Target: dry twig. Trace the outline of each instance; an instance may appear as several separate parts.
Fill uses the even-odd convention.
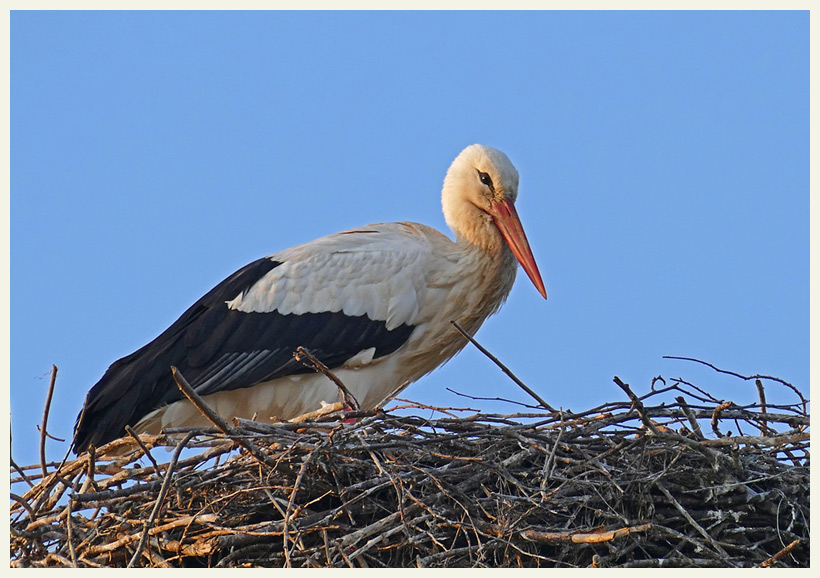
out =
[[[540,406],[552,412],[557,411],[545,401],[534,391],[525,384],[508,368],[499,360],[486,349],[477,342],[473,336],[467,333],[456,321],[452,320],[450,322],[461,334],[494,363],[511,379],[520,387],[534,399],[538,402]]]
[[[48,436],[47,429],[47,424],[52,400],[56,382],[56,377],[58,369],[56,365],[52,365],[51,376],[44,408],[40,432],[40,462],[41,464],[43,477],[48,476],[46,463],[45,450],[46,440]]]
[[[360,404],[353,395],[336,375],[316,357],[303,347],[299,346],[294,353],[294,358],[307,366],[324,375],[334,383],[340,391],[342,399],[353,410],[360,410]]]

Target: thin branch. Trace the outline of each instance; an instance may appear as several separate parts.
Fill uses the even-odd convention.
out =
[[[48,474],[46,464],[46,460],[45,449],[47,433],[47,424],[52,400],[56,382],[56,377],[58,369],[56,365],[52,365],[51,377],[45,403],[40,431],[40,445],[39,449],[42,472],[44,479]]]
[[[286,511],[283,520],[283,550],[285,558],[285,567],[291,567],[290,555],[289,532],[289,527],[291,523],[292,514],[296,496],[308,466],[318,446],[305,458],[300,468],[293,486],[288,502]]]
[[[748,381],[759,379],[765,379],[777,382],[791,389],[800,399],[804,409],[806,412],[807,401],[799,389],[790,383],[780,378],[772,376],[758,374],[747,376],[731,371],[721,369],[710,363],[696,358],[673,356],[663,356],[664,359],[669,359],[689,361],[695,362],[709,367],[717,372],[733,376]]]
[[[720,433],[719,426],[720,414],[725,410],[730,409],[734,404],[730,401],[726,401],[717,406],[714,410],[712,414],[711,421],[711,426],[713,431],[717,437],[723,437],[722,431]]]
[[[535,392],[525,384],[516,376],[505,365],[482,346],[453,319],[449,322],[469,341],[486,356],[492,361],[509,377],[520,387],[539,403],[543,407],[549,411],[554,412],[558,412],[545,401]]]
[[[77,556],[73,538],[72,504],[72,500],[68,498],[65,510],[66,522],[66,539],[68,546],[72,564],[73,567],[78,567]],[[80,477],[77,477],[72,487],[72,493],[76,492],[79,487]]]
[[[810,440],[810,434],[807,432],[788,435],[764,436],[743,436],[723,437],[711,440],[705,440],[701,442],[704,446],[712,447],[731,446],[739,444],[757,445],[761,446],[774,447],[790,444],[797,444],[797,443]]]
[[[633,406],[637,412],[642,422],[653,434],[658,435],[661,433],[657,427],[647,415],[645,407],[639,397],[632,391],[630,387],[617,376],[612,379],[628,396]]]
[[[645,407],[637,395],[632,392],[628,384],[624,383],[621,379],[615,376],[613,380],[630,398],[644,425],[658,438],[676,440],[683,444],[700,453],[709,460],[712,466],[716,469],[721,459],[726,459],[725,455],[705,447],[699,442],[683,436],[666,427],[662,432],[648,416],[647,412]]]
[[[187,444],[194,436],[194,432],[190,432],[177,446],[168,467],[163,482],[151,513],[144,527],[140,541],[134,554],[130,560],[127,567],[132,568],[141,555],[147,541],[148,535],[158,516],[165,499],[167,492],[170,487],[174,472],[181,453],[184,448]]]
[[[646,532],[652,529],[652,524],[643,524],[635,526],[620,528],[613,530],[602,532],[595,532],[589,533],[573,531],[563,532],[546,532],[532,529],[520,531],[521,537],[526,540],[544,543],[599,543],[611,541],[623,536],[638,532]]]
[[[787,555],[795,548],[800,544],[800,540],[798,539],[793,541],[777,553],[771,557],[760,564],[760,567],[766,568],[770,567],[780,559]]]
[[[10,498],[20,505],[26,510],[29,515],[29,519],[33,520],[35,514],[31,507],[28,505],[28,501],[24,498],[14,493],[10,493]]]
[[[21,476],[22,480],[26,482],[29,486],[33,488],[35,484],[31,480],[15,461],[10,457],[10,463],[13,469]]]
[[[140,446],[144,453],[144,454],[151,462],[157,475],[160,475],[160,471],[159,466],[155,459],[154,459],[146,445],[144,444],[137,433],[133,429],[129,424],[125,426],[126,431],[136,442]]]
[[[475,396],[457,391],[449,387],[445,387],[446,390],[458,396],[477,401],[492,401],[508,403],[531,409],[538,409],[542,406],[527,404],[522,402],[500,397],[493,397]]]
[[[689,524],[697,530],[712,546],[722,557],[728,559],[729,557],[728,553],[706,532],[701,525],[697,523],[691,515],[678,501],[660,481],[656,480],[655,484],[661,491],[675,508],[682,514]]]
[[[263,453],[250,441],[240,436],[211,408],[207,404],[193,389],[178,369],[172,366],[171,369],[173,377],[177,385],[182,392],[200,411],[208,420],[227,436],[231,437],[237,443],[247,450],[258,460],[267,465],[275,469],[278,464]]]
[[[696,439],[701,440],[705,439],[699,424],[691,409],[683,396],[677,396],[676,399],[680,405],[681,409],[684,413],[689,421],[692,432]]]
[[[360,409],[359,402],[336,375],[331,372],[322,362],[303,347],[299,346],[293,354],[294,358],[302,363],[318,372],[320,372],[330,379],[339,389],[343,399],[348,406],[355,411]]]
[[[761,414],[765,415],[767,411],[767,405],[765,391],[762,381],[760,379],[756,379],[755,382],[757,388],[760,404],[760,408]],[[761,420],[761,429],[764,434],[769,429],[765,418]]]

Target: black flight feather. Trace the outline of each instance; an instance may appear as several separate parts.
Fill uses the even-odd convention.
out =
[[[180,318],[149,344],[112,364],[100,380],[88,393],[75,427],[74,451],[79,454],[91,445],[99,446],[124,434],[126,425],[133,425],[153,410],[184,398],[171,377],[170,366],[176,366],[200,395],[245,388],[277,378],[312,371],[293,359],[293,352],[301,345],[331,369],[339,366],[361,351],[373,347],[377,358],[390,354],[406,342],[414,328],[406,324],[389,331],[384,321],[371,319],[364,315],[352,317],[339,312],[326,312],[283,315],[277,312],[245,312],[229,309],[226,304],[282,263],[264,257],[247,265],[220,283],[182,314]]]

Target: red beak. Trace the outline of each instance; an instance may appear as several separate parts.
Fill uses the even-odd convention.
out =
[[[547,295],[542,279],[513,202],[509,199],[501,202],[491,201],[491,207],[489,212],[498,228],[512,252],[521,265],[540,294],[546,299]]]

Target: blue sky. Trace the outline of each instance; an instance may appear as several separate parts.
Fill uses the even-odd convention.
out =
[[[611,380],[615,374],[643,393],[653,376],[681,377],[738,404],[757,400],[753,384],[727,378],[695,364],[661,359],[665,355],[692,356],[740,373],[777,375],[809,392],[809,16],[805,12],[353,12],[14,12],[11,16],[11,408],[14,459],[25,464],[37,462],[37,433],[52,363],[60,367],[49,432],[68,439],[85,394],[112,362],[149,342],[218,281],[255,258],[337,231],[373,222],[413,220],[447,231],[440,209],[440,185],[451,160],[464,147],[477,141],[506,151],[522,175],[518,208],[550,295],[544,302],[522,272],[507,303],[479,332],[478,339],[552,405],[580,411],[623,396]],[[432,405],[515,411],[513,405],[463,400],[444,389],[530,401],[481,354],[470,347],[440,370],[410,387],[402,396]],[[772,384],[769,399],[791,402],[795,398]],[[60,458],[67,446],[50,441],[49,457]]]

